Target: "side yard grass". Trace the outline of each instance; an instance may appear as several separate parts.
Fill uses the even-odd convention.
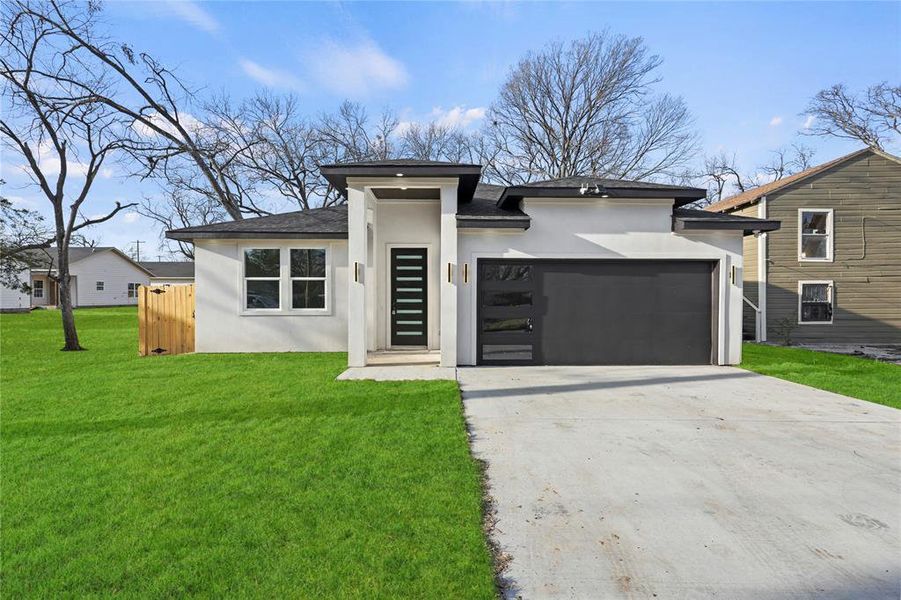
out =
[[[454,382],[335,382],[346,361],[343,354],[193,355],[139,358],[136,352],[136,310],[120,308],[76,311],[85,353],[63,353],[57,311],[0,316],[0,437],[2,441],[2,592],[3,597],[122,596],[382,597],[491,598],[495,594],[491,561],[481,528],[481,493],[478,467],[469,454],[458,390]]]
[[[743,347],[743,360],[740,366],[751,371],[842,394],[856,398],[901,409],[901,366],[862,358],[789,347],[780,347],[746,342]]]

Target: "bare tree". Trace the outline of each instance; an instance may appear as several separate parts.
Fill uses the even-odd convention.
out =
[[[257,188],[274,190],[283,198],[295,203],[301,210],[339,203],[340,197],[319,174],[318,165],[326,160],[327,154],[319,130],[302,115],[298,98],[294,96],[279,97],[268,94],[259,94],[235,107],[226,97],[217,98],[207,106],[209,128],[218,130],[223,138],[229,140],[232,147],[240,149],[237,158],[238,167],[245,180]]]
[[[426,123],[420,123],[416,122],[408,124],[399,135],[401,155],[405,157],[426,160],[438,160],[452,162],[473,162],[477,147],[474,138],[477,134],[468,135],[459,128],[442,124],[435,121]]]
[[[511,71],[488,115],[487,146],[495,161],[487,165],[491,178],[507,183],[518,183],[537,178],[556,178],[577,175],[591,175],[640,179],[673,176],[694,156],[697,144],[691,117],[682,100],[668,95],[656,96],[652,94],[661,58],[649,53],[642,39],[595,33],[569,44],[553,43],[536,53],[530,53]]]
[[[36,2],[29,0],[11,0],[14,11],[42,22],[43,26],[69,39],[71,46],[70,60],[76,60],[85,65],[92,63],[104,69],[106,86],[99,89],[87,82],[74,79],[71,84],[81,89],[82,94],[96,103],[101,103],[125,117],[130,122],[128,151],[145,165],[144,176],[157,176],[160,169],[169,169],[171,160],[188,160],[193,164],[209,191],[233,219],[242,219],[245,212],[255,211],[241,203],[243,199],[228,175],[228,165],[219,161],[218,146],[208,147],[199,121],[187,111],[195,96],[176,74],[147,53],[136,52],[126,44],[118,44],[81,25],[85,6],[94,14],[97,5],[51,0]]]
[[[796,143],[773,150],[770,161],[745,174],[737,165],[736,155],[723,152],[705,157],[702,170],[687,179],[707,189],[707,198],[698,203],[699,206],[705,206],[719,201],[730,195],[741,193],[759,186],[779,180],[810,168],[814,150],[802,144]]]
[[[375,122],[371,122],[367,112],[360,104],[348,101],[344,101],[336,113],[323,115],[320,119],[317,127],[324,151],[324,159],[335,162],[349,162],[371,160],[382,160],[395,157],[398,151],[394,142],[399,122],[396,115],[388,109],[383,111]]]
[[[168,194],[168,198],[163,202],[147,198],[142,202],[138,212],[142,215],[155,221],[161,225],[160,240],[166,247],[172,249],[172,241],[165,238],[165,231],[173,229],[215,223],[224,220],[227,216],[221,205],[206,194],[196,194],[182,188],[174,188]],[[189,259],[194,259],[194,245],[188,242],[175,241],[174,251]]]
[[[4,145],[25,160],[25,171],[52,207],[53,225],[48,238],[19,246],[19,251],[56,246],[56,272],[53,277],[59,286],[59,298],[65,342],[64,350],[81,350],[73,313],[68,253],[73,237],[85,228],[109,220],[123,209],[134,205],[117,203],[108,214],[86,219],[81,212],[96,178],[112,155],[126,146],[123,137],[127,125],[117,113],[84,92],[86,88],[101,91],[109,91],[109,84],[103,75],[89,69],[77,56],[79,47],[70,36],[61,34],[58,28],[19,3],[5,5],[0,21],[2,48],[0,52],[0,77],[6,109],[0,121],[0,132]],[[95,13],[93,8],[60,4],[55,7],[61,13],[72,8],[72,14],[65,16],[70,27],[84,37],[90,36]]]
[[[886,144],[901,135],[901,86],[883,82],[870,86],[863,95],[851,93],[844,84],[836,84],[817,93],[803,114],[813,118],[811,126],[802,132],[807,135],[829,136],[860,141],[868,146],[882,150]]]

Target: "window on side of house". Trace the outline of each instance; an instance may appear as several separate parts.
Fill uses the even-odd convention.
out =
[[[327,278],[327,256],[325,248],[291,248],[290,253],[290,269],[292,309],[299,310],[326,310]]]
[[[105,287],[104,281],[96,281],[96,291],[104,291]]]
[[[806,324],[818,323],[823,324],[833,323],[834,291],[832,281],[800,281],[799,286],[799,324]]]
[[[136,298],[138,294],[138,289],[141,284],[139,283],[128,283],[128,298]]]
[[[44,280],[35,280],[33,283],[33,296],[36,298],[44,298]]]
[[[799,261],[833,261],[833,209],[799,209]]]
[[[261,248],[259,249],[245,249],[243,257],[244,265],[244,308],[250,310],[278,310],[281,306],[281,296],[280,292],[281,278],[281,251],[277,248]]]

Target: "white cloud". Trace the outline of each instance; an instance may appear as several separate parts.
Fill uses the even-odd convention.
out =
[[[476,121],[483,119],[486,113],[486,108],[482,107],[477,107],[468,109],[463,106],[456,106],[446,111],[439,107],[434,108],[432,112],[432,117],[439,125],[464,128]]]
[[[402,63],[386,54],[374,41],[366,40],[353,44],[326,39],[316,46],[316,50],[306,54],[304,61],[312,75],[321,86],[335,93],[350,96],[366,96],[375,91],[402,88],[408,83],[408,72]]]
[[[812,115],[809,115],[804,122],[803,127],[805,129],[810,129],[815,121],[816,117]]]
[[[301,81],[292,74],[282,70],[265,67],[249,59],[241,58],[239,61],[239,65],[246,75],[258,82],[268,87],[299,90],[303,88]]]
[[[133,223],[137,222],[140,217],[139,213],[133,212],[125,212],[122,217],[122,220],[126,223]]]
[[[183,112],[178,114],[180,122],[185,129],[190,132],[195,132],[199,131],[204,127],[203,123],[194,117],[189,113]],[[158,114],[153,114],[148,118],[153,124],[163,130],[176,135],[175,127]],[[132,127],[141,137],[154,138],[158,135],[151,127],[142,122],[136,121],[132,123]]]
[[[172,13],[182,20],[190,24],[196,28],[209,33],[217,33],[220,29],[220,24],[214,17],[198,4],[190,0],[168,0],[166,3]]]
[[[780,116],[775,116],[770,120],[769,125],[772,127],[778,126],[783,122],[783,118]]]
[[[60,165],[59,156],[50,142],[44,142],[39,145],[37,149],[37,161],[40,169],[45,176],[54,176],[60,174]],[[78,161],[73,155],[70,148],[70,152],[67,156],[67,176],[72,175],[84,177],[87,175],[89,167],[88,163]],[[110,179],[114,174],[113,169],[108,167],[101,167],[96,176],[102,179]],[[21,164],[19,167],[22,172],[26,173],[31,173],[31,168],[29,164]]]

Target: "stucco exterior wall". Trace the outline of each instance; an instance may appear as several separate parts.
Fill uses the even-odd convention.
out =
[[[523,208],[532,218],[531,228],[523,232],[507,232],[499,230],[460,233],[459,263],[469,263],[471,276],[468,284],[460,284],[458,290],[458,363],[469,365],[476,364],[476,284],[477,262],[479,258],[514,258],[703,259],[719,262],[718,359],[719,364],[735,364],[741,361],[742,283],[740,275],[734,284],[730,282],[729,271],[732,266],[742,267],[742,233],[738,231],[704,232],[688,235],[672,233],[672,201],[656,201],[617,199],[613,200],[557,199],[549,200],[525,199]]]
[[[276,352],[299,351],[344,351],[347,347],[347,315],[348,265],[347,242],[342,240],[196,240],[195,249],[196,351],[201,352]],[[297,247],[325,247],[329,255],[328,280],[329,310],[327,314],[299,315],[288,312],[243,314],[242,248],[254,247],[293,246]]]
[[[429,348],[439,349],[439,294],[440,244],[440,204],[438,200],[412,201],[389,201],[379,200],[377,204],[372,239],[374,251],[370,253],[370,260],[374,261],[376,287],[375,346],[370,345],[371,350],[389,348],[390,306],[390,247],[426,247],[428,251],[428,285],[427,290],[428,310]]]
[[[148,273],[138,268],[132,263],[113,251],[108,250],[97,253],[70,264],[70,274],[76,277],[78,306],[98,306],[137,305],[137,297],[128,298],[128,283],[148,284],[150,280]],[[99,281],[104,281],[104,291],[98,291],[95,284]]]

